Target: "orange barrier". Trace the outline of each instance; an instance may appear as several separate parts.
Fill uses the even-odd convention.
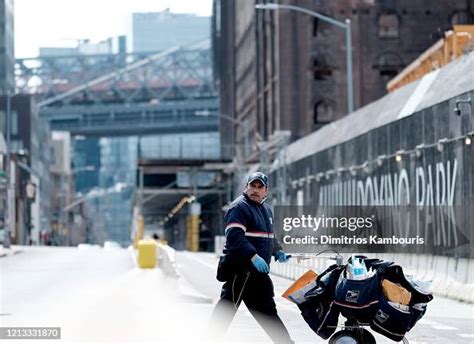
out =
[[[449,31],[445,32],[445,37],[441,39],[428,49],[396,76],[386,84],[388,92],[392,92],[398,88],[421,78],[432,71],[440,68],[459,57],[468,51],[474,50],[474,25],[454,25],[454,29]]]

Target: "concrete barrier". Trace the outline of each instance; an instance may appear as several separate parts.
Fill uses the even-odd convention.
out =
[[[157,255],[158,265],[168,277],[177,278],[180,276],[177,270],[176,261],[176,255],[175,251],[172,247],[158,242],[157,247]]]
[[[470,303],[474,303],[474,259],[448,257],[423,254],[385,254],[364,254],[370,257],[374,257],[395,262],[403,267],[405,274],[411,275],[420,280],[433,282],[430,290],[433,294]],[[296,259],[292,259],[287,263],[282,264],[272,262],[271,267],[271,273],[275,275],[295,280],[309,269],[313,269],[315,272],[320,273],[335,262],[331,260],[312,258],[313,259],[303,260],[297,264]],[[225,239],[222,235],[215,238],[216,255],[220,255],[224,246]],[[347,260],[350,255],[344,255]]]
[[[432,282],[430,290],[433,294],[469,303],[474,303],[474,263],[472,259],[468,259],[428,255],[400,254],[377,254],[376,257],[387,260],[392,260],[403,267],[405,274],[412,275],[416,278],[423,281],[427,280]],[[322,259],[312,259],[304,261],[298,264],[293,259],[289,262],[284,264],[272,263],[271,268],[272,274],[295,280],[310,268],[319,273],[335,262]],[[370,253],[369,257],[376,256]]]

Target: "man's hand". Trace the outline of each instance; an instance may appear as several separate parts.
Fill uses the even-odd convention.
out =
[[[253,264],[258,271],[262,273],[269,273],[269,266],[265,261],[264,259],[259,256],[260,255],[255,254],[252,258],[251,260]]]
[[[285,263],[289,261],[290,256],[286,254],[283,250],[280,250],[275,253],[275,260],[281,263]]]

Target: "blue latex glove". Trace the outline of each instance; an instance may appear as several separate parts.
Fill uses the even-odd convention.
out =
[[[256,255],[252,258],[252,262],[255,267],[259,272],[264,273],[269,273],[270,267],[269,269],[269,265],[265,262],[265,260],[258,255]]]
[[[285,263],[289,261],[289,257],[291,257],[284,252],[285,251],[280,250],[275,253],[275,260],[281,263]]]

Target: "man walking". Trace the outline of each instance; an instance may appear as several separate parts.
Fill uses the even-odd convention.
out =
[[[224,250],[227,259],[232,260],[235,267],[222,287],[221,297],[214,310],[211,320],[211,325],[215,335],[223,335],[230,325],[242,300],[253,316],[275,343],[293,343],[285,326],[278,315],[274,298],[274,291],[273,284],[268,274],[271,257],[280,262],[287,262],[289,258],[282,250],[273,233],[273,216],[270,206],[265,202],[268,194],[268,177],[259,171],[249,176],[242,195],[233,201],[224,218],[226,242]]]

